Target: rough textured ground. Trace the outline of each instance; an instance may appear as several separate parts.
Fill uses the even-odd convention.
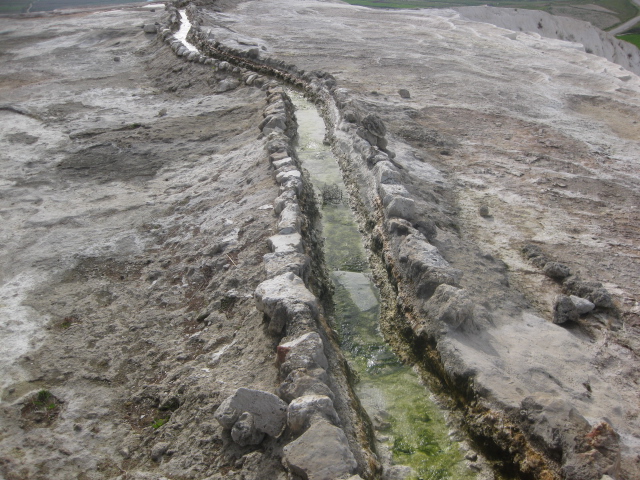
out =
[[[155,15],[141,9],[0,22],[1,238],[0,289],[3,336],[0,471],[5,478],[278,478],[284,474],[276,459],[278,443],[267,443],[251,454],[234,449],[211,416],[217,405],[239,385],[273,391],[277,375],[272,354],[278,340],[269,336],[250,296],[263,278],[262,257],[276,220],[271,209],[259,210],[278,196],[257,132],[265,99],[262,90],[245,87],[216,96],[212,89],[223,76],[202,65],[184,63],[139,27]],[[560,399],[595,425],[606,420],[620,436],[620,464],[610,472],[615,478],[635,479],[639,470],[640,426],[638,399],[640,307],[638,146],[639,77],[568,43],[464,20],[454,11],[381,12],[329,2],[270,0],[226,5],[223,14],[210,9],[206,24],[218,40],[233,46],[259,45],[264,53],[305,69],[329,71],[365,111],[378,113],[388,125],[390,144],[422,218],[432,220],[439,229],[434,243],[453,266],[465,273],[462,282],[480,313],[475,330],[447,332],[439,347],[450,368],[473,375],[484,398],[508,412]],[[535,244],[550,258],[564,263],[586,280],[602,282],[613,296],[615,309],[601,309],[565,326],[552,325],[551,300],[562,288],[520,253],[525,244]],[[410,99],[398,96],[399,88],[409,89]]]
[[[220,76],[207,66],[184,62],[139,26],[160,16],[142,8],[36,19],[2,19],[0,109],[2,164],[0,195],[1,229],[0,282],[2,389],[0,447],[0,477],[10,480],[67,478],[208,478],[233,478],[227,471],[243,472],[244,478],[278,477],[281,466],[257,451],[248,457],[231,445],[222,452],[226,439],[213,416],[216,406],[240,385],[273,390],[278,378],[272,355],[278,340],[267,335],[262,316],[254,307],[253,290],[264,277],[262,256],[276,220],[271,209],[259,209],[278,195],[258,133],[266,96],[260,89],[245,87],[219,95],[212,92]],[[33,394],[46,389],[53,397],[41,402]]]

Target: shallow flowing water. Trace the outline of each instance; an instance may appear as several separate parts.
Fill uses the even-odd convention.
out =
[[[379,328],[380,307],[377,289],[372,282],[367,257],[354,214],[348,205],[347,194],[338,164],[329,147],[324,145],[325,125],[316,108],[299,93],[290,90],[289,94],[295,104],[299,136],[297,152],[303,168],[308,171],[322,214],[322,234],[325,240],[325,259],[335,286],[335,322],[341,338],[342,347],[360,379],[356,387],[356,392],[376,428],[379,453],[383,456],[392,456],[393,463],[412,467],[416,474],[414,478],[426,480],[454,479],[458,480],[475,478],[473,473],[467,468],[457,442],[451,441],[443,412],[430,398],[430,393],[410,367],[402,364],[386,344]]]

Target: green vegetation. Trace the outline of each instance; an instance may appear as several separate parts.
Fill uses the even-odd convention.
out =
[[[40,409],[53,410],[58,407],[54,397],[49,390],[43,389],[38,392],[32,399],[32,403],[34,407]]]
[[[637,47],[640,48],[640,34],[634,33],[636,34],[626,34],[617,36],[617,39],[618,38],[627,42],[631,43]]]
[[[168,419],[160,418],[162,419],[158,419],[152,424],[152,428],[157,429],[161,427],[168,422],[169,419]]]
[[[506,8],[518,8],[545,11],[552,14],[554,7],[579,7],[583,5],[596,5],[612,11],[619,17],[621,23],[630,19],[639,14],[638,8],[629,0],[530,0],[493,0],[489,2],[485,0],[345,0],[349,4],[380,8],[404,8],[408,9],[425,8],[447,8],[457,6],[478,6],[487,5]]]

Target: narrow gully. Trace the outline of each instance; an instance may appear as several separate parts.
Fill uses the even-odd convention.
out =
[[[296,108],[298,132],[297,154],[303,168],[308,172],[322,215],[321,222],[325,259],[334,287],[334,321],[340,337],[343,350],[360,381],[354,388],[376,431],[377,448],[384,464],[404,465],[414,470],[410,477],[427,480],[464,479],[476,478],[475,472],[468,468],[460,448],[460,443],[451,438],[445,412],[430,398],[431,394],[411,367],[402,363],[387,345],[381,333],[379,323],[380,307],[378,290],[372,282],[368,259],[355,216],[348,203],[348,196],[340,168],[329,146],[324,144],[325,124],[316,107],[296,91],[288,90],[288,94]]]

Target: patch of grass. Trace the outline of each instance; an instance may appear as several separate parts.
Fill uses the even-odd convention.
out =
[[[25,422],[24,426],[27,430],[35,426],[42,427],[48,427],[53,424],[60,412],[60,405],[63,403],[57,398],[47,389],[42,389],[32,396],[24,405],[21,411],[21,415]]]
[[[157,429],[161,427],[169,421],[169,419],[168,419],[160,418],[162,419],[158,419],[152,424],[152,428]]]
[[[640,48],[640,34],[639,34],[633,33],[635,34],[626,34],[617,36],[617,38],[625,41],[634,45],[638,48]]]

